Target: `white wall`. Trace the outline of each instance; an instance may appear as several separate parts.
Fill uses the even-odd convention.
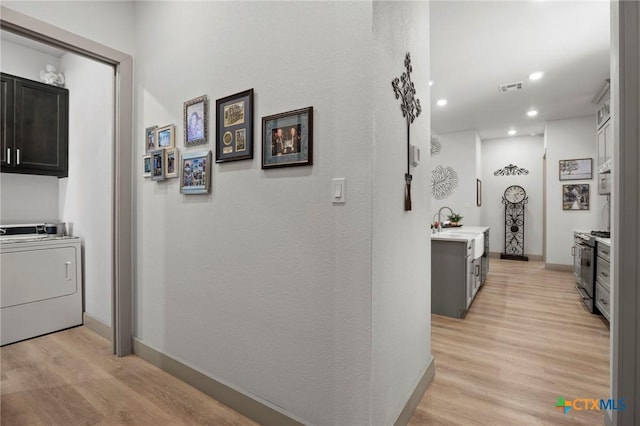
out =
[[[433,132],[439,139],[442,146],[440,153],[431,157],[431,170],[438,165],[445,167],[449,166],[454,169],[458,177],[458,184],[452,195],[444,199],[438,200],[431,195],[431,213],[429,217],[430,222],[441,207],[446,206],[463,216],[462,223],[468,225],[486,225],[481,220],[481,208],[476,205],[476,179],[481,177],[478,163],[481,156],[478,132],[474,131],[455,132],[439,135]],[[443,210],[442,220],[447,220],[448,210]],[[429,195],[432,187],[428,187]],[[430,183],[431,172],[428,177]]]
[[[50,24],[118,50],[129,54],[133,54],[134,1],[121,0],[117,1],[3,1],[1,5],[15,11],[46,22]]]
[[[597,146],[595,116],[585,117],[547,122],[545,132],[547,150],[547,263],[552,264],[571,265],[573,260],[571,254],[571,248],[573,244],[573,230],[585,230],[606,229],[606,223],[603,211],[606,198],[597,194],[597,181],[595,172],[591,180],[559,181],[558,172],[559,160],[579,158],[594,158],[594,171],[597,158]],[[590,187],[590,209],[578,211],[568,210],[562,211],[562,184],[588,183]]]
[[[69,90],[69,178],[59,179],[59,218],[65,222],[74,235],[83,238],[83,258],[85,311],[93,317],[111,326],[112,243],[112,217],[113,205],[112,200],[114,121],[114,72],[112,67],[72,54],[65,54],[61,59],[61,71],[66,75],[66,86]]]
[[[57,198],[58,178],[50,176],[42,176],[2,173],[0,177],[0,221],[5,224],[14,223],[28,223],[58,220],[58,202]],[[59,66],[59,58],[1,39],[0,44],[0,70],[5,73],[33,80],[39,81],[39,72],[48,64]]]
[[[365,424],[370,417],[371,359],[371,71],[371,4],[358,2],[274,3],[198,2],[136,3],[135,130],[135,159],[142,158],[144,127],[176,123],[177,145],[184,153],[182,116],[183,102],[206,93],[211,99],[211,117],[215,117],[215,99],[254,87],[254,160],[214,165],[211,195],[180,195],[178,178],[158,183],[142,178],[141,161],[135,161],[136,240],[135,335],[144,343],[178,358],[245,393],[268,402],[311,424]],[[261,117],[312,105],[314,109],[314,166],[272,170],[260,169]],[[331,205],[331,178],[346,177],[346,205]],[[187,151],[214,149],[213,134],[210,143]],[[389,102],[395,104],[388,77]]]
[[[525,213],[525,255],[542,255],[543,219],[543,163],[544,141],[542,136],[514,136],[514,137],[486,140],[482,142],[482,225],[490,226],[490,252],[504,252],[504,240],[505,236],[503,195],[506,188],[511,185],[521,185],[525,190],[528,197]],[[496,170],[501,169],[510,164],[529,170],[529,175],[501,176],[493,176]]]
[[[431,216],[429,146],[430,112],[429,103],[429,4],[425,2],[374,2],[373,13],[374,46],[373,87],[375,109],[373,123],[374,146],[373,165],[373,223],[372,404],[371,425],[393,424],[431,361],[430,314],[431,308],[429,220]],[[406,170],[406,122],[401,113],[400,101],[395,99],[390,82],[405,70],[404,60],[407,50],[411,53],[413,70],[412,79],[416,86],[416,95],[424,109],[411,126],[411,142],[419,146],[422,152],[427,154],[419,166],[410,170],[413,176],[412,189],[413,211],[404,212],[404,174]],[[356,423],[338,422],[333,424],[364,424],[362,420]]]
[[[40,71],[45,69],[46,64],[54,65],[59,70],[59,58],[21,45],[16,44],[5,39],[0,39],[0,69],[5,73],[37,81],[40,81]]]

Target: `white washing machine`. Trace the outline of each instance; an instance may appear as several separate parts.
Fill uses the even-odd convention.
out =
[[[80,239],[76,237],[43,235],[24,235],[14,236],[2,235],[0,249],[1,256],[0,283],[0,344],[4,345],[82,324],[83,301],[82,290],[81,247]]]

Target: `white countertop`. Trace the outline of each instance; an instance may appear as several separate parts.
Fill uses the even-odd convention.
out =
[[[606,245],[610,247],[611,245],[611,240],[610,238],[596,237],[596,241],[599,243]]]
[[[474,239],[474,237],[485,232],[485,231],[489,230],[489,227],[484,226],[468,226],[464,225],[461,227],[447,228],[443,228],[441,232],[431,233],[431,240],[448,241],[470,241]]]

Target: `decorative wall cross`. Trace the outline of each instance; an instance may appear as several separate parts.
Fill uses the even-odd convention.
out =
[[[411,195],[411,186],[412,176],[410,172],[410,126],[413,122],[420,114],[422,110],[419,99],[415,98],[416,91],[414,84],[411,80],[411,75],[412,70],[410,54],[407,51],[404,63],[406,70],[399,78],[397,77],[392,81],[392,85],[396,99],[401,99],[401,107],[402,115],[406,118],[407,128],[407,171],[405,174],[405,198],[404,209],[408,211],[412,210]]]

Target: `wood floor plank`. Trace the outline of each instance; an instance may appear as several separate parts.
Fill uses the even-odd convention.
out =
[[[78,327],[0,348],[0,425],[89,425],[102,426],[125,425],[256,425],[252,421],[183,382],[134,355],[119,357],[112,355],[109,342],[84,327]]]
[[[492,259],[487,283],[479,292],[465,319],[461,320],[437,315],[432,315],[432,350],[435,358],[436,374],[409,425],[603,425],[603,413],[594,411],[570,411],[566,414],[555,407],[558,396],[562,396],[569,400],[577,398],[609,398],[609,330],[602,318],[587,312],[580,303],[572,273],[545,270],[541,262],[518,262]]]

